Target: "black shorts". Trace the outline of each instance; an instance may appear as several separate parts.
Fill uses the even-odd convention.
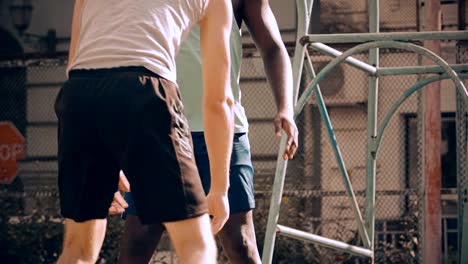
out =
[[[135,205],[139,212],[140,221],[144,224],[149,224],[182,220],[198,216],[207,212],[207,204],[194,159],[192,141],[187,122],[183,112],[179,91],[176,85],[143,68],[137,67],[71,71],[69,80],[65,83],[56,99],[55,110],[59,120],[58,141],[59,185],[61,212],[64,217],[80,222],[92,219],[102,219],[106,217],[114,194],[118,187],[119,169],[123,170],[131,184]]]

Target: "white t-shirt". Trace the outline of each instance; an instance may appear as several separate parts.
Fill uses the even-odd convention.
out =
[[[84,5],[82,14],[79,41],[73,62],[68,69],[95,69],[131,66],[142,66],[171,81],[176,83],[176,68],[175,57],[181,44],[193,25],[201,20],[209,0],[87,0]]]

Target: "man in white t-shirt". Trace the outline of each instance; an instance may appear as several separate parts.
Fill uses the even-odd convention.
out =
[[[118,184],[120,168],[125,172],[132,187],[134,202],[140,213],[139,218],[142,224],[162,224],[170,235],[181,263],[216,263],[216,250],[213,234],[220,230],[228,218],[229,206],[227,201],[228,175],[233,133],[232,94],[229,83],[230,73],[229,37],[232,18],[231,4],[226,0],[75,0],[67,80],[57,96],[55,110],[59,121],[58,144],[59,187],[61,212],[65,220],[64,245],[57,263],[96,263],[105,234],[107,213]],[[210,159],[214,161],[211,167],[211,192],[205,197],[194,159],[190,133],[176,82],[175,58],[181,43],[192,26],[199,23],[201,32],[201,52],[203,59],[204,99],[204,125],[207,129],[206,138]],[[211,223],[207,213],[213,216]]]

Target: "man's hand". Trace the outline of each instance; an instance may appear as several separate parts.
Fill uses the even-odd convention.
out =
[[[128,206],[128,204],[125,200],[120,191],[119,190],[114,193],[114,197],[108,212],[109,214],[110,215],[114,215],[123,213]],[[119,189],[124,192],[130,192],[130,185],[126,177],[123,172],[124,171],[120,171],[119,176]]]
[[[120,169],[119,176],[119,189],[124,192],[130,192],[130,185],[123,171],[121,170]]]
[[[229,216],[229,208],[228,197],[226,193],[210,192],[207,197],[208,207],[210,216],[212,216],[211,225],[213,234],[216,235],[222,228],[226,222]]]
[[[283,156],[284,161],[293,158],[298,147],[298,130],[293,118],[293,114],[287,114],[280,112],[276,116],[274,120],[275,131],[275,135],[277,138],[281,137],[281,130],[283,130],[287,137],[285,149]]]
[[[124,198],[120,192],[121,191],[117,191],[114,193],[114,197],[110,207],[109,208],[108,212],[110,216],[111,215],[122,214],[128,206],[128,205]]]

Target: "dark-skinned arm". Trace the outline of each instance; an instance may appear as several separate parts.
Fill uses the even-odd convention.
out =
[[[298,131],[293,116],[293,91],[292,70],[289,56],[282,40],[276,20],[271,10],[268,0],[245,0],[242,7],[243,21],[245,22],[254,41],[261,54],[267,78],[274,95],[277,111],[274,121],[275,129],[275,133],[278,138],[281,134],[281,129],[285,132],[287,139],[285,151],[283,155],[283,159],[292,159],[298,147]]]

